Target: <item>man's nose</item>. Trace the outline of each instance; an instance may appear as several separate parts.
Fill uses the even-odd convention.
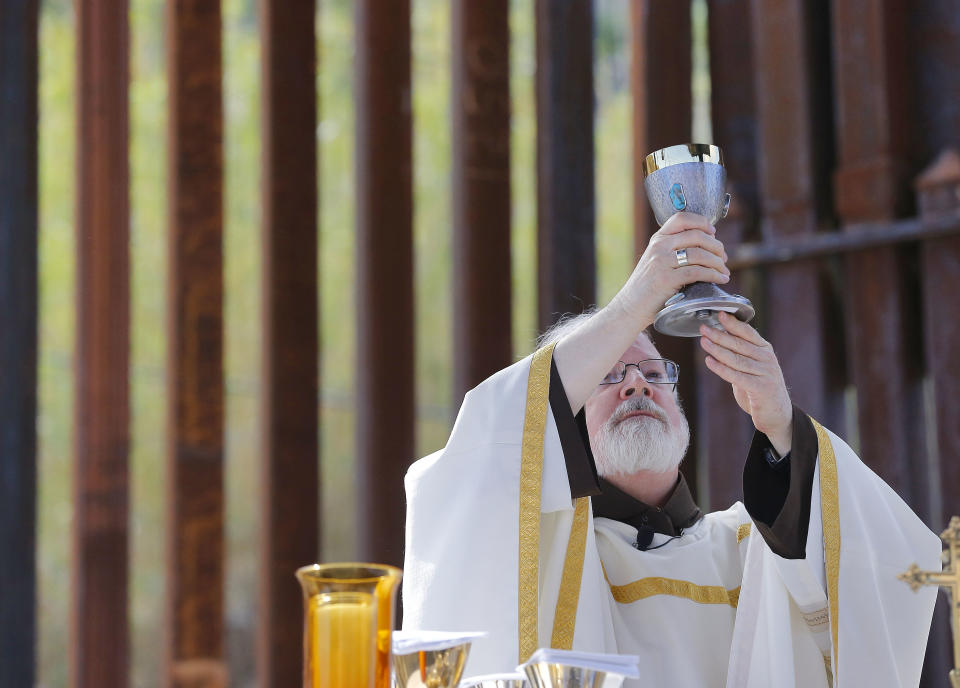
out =
[[[645,380],[637,368],[631,366],[627,368],[625,376],[620,388],[620,395],[623,400],[638,394],[642,394],[647,397],[652,396],[652,385]]]

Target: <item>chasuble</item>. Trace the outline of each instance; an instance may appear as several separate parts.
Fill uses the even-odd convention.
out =
[[[895,577],[914,561],[927,570],[940,562],[940,542],[888,485],[868,469],[841,439],[812,420],[795,418],[793,454],[802,453],[779,479],[785,491],[748,489],[744,500],[723,511],[701,515],[680,483],[663,509],[649,511],[650,520],[667,520],[646,534],[645,549],[637,549],[640,521],[621,513],[610,486],[585,491],[593,465],[576,456],[559,376],[551,365],[552,348],[547,347],[492,376],[466,395],[446,447],[412,465],[406,477],[407,512],[403,597],[405,629],[489,632],[474,644],[464,676],[510,671],[540,646],[639,655],[643,678],[633,686],[738,687],[916,686],[937,590],[912,591]],[[777,471],[750,458],[745,468],[745,485],[757,482],[758,471]],[[809,428],[809,449],[796,440],[802,427]]]

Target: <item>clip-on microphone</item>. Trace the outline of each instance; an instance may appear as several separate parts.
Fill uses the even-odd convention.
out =
[[[644,524],[638,530],[637,535],[637,539],[635,544],[635,548],[641,551],[646,551],[651,545],[655,532],[653,528]]]

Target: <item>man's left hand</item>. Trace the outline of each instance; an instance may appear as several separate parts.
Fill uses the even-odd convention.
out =
[[[766,435],[779,455],[783,456],[790,451],[792,439],[792,405],[779,363],[771,345],[750,325],[725,312],[719,312],[719,319],[725,331],[704,325],[700,327],[700,345],[708,355],[704,361],[708,369],[732,385],[735,398],[740,407],[751,416],[756,429]]]

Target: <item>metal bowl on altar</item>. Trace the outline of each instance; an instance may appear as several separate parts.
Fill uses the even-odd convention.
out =
[[[471,642],[464,642],[447,648],[416,651],[405,654],[394,654],[393,662],[397,688],[453,688],[458,685],[469,654]]]
[[[524,665],[524,670],[532,688],[621,688],[624,680],[623,675],[575,666],[550,662],[537,662]]]
[[[475,676],[466,678],[461,681],[459,688],[529,688],[529,685],[523,673],[501,673]]]

